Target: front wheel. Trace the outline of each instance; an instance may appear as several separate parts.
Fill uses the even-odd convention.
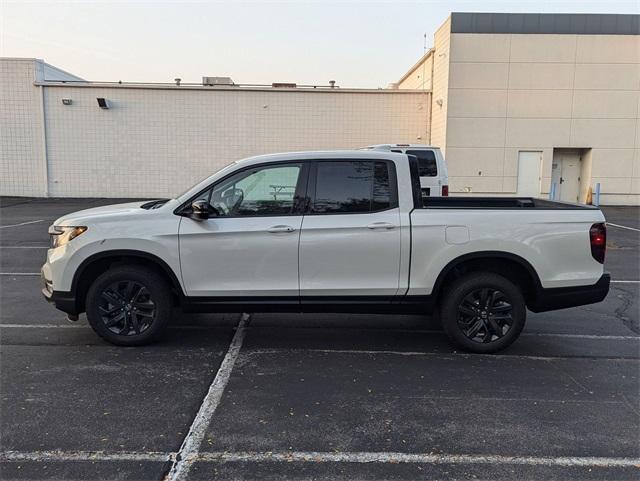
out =
[[[104,339],[113,344],[125,346],[143,345],[155,340],[170,320],[172,307],[172,295],[169,287],[163,278],[154,271],[141,266],[120,266],[109,269],[98,277],[89,288],[86,301],[86,309],[88,321],[96,333]]]
[[[506,348],[518,338],[524,326],[526,318],[526,306],[524,298],[519,288],[509,280],[497,274],[491,273],[471,273],[456,280],[449,285],[440,310],[441,320],[445,332],[452,341],[464,350],[477,353],[492,353]]]

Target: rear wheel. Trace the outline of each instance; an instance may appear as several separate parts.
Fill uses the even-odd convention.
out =
[[[162,331],[170,319],[172,306],[172,295],[169,287],[163,278],[155,272],[142,266],[122,266],[109,269],[95,280],[89,289],[86,301],[87,318],[94,331],[104,339],[113,344],[127,346],[143,345],[155,340]]]
[[[526,307],[524,298],[519,288],[505,277],[492,273],[472,273],[455,280],[449,287],[440,309],[441,321],[445,332],[454,343],[465,350],[478,353],[492,353],[506,348],[518,338],[524,326],[526,318]]]

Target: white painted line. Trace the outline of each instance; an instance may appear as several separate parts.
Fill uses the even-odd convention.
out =
[[[612,280],[611,283],[618,283],[623,284],[625,283],[636,284],[640,283],[640,280]]]
[[[51,247],[49,246],[0,246],[0,250],[7,249],[48,249]]]
[[[640,458],[618,457],[555,457],[483,455],[403,453],[385,452],[293,452],[219,452],[201,453],[197,460],[204,461],[243,462],[297,462],[324,463],[414,463],[437,464],[505,464],[570,467],[637,467],[640,463]]]
[[[598,361],[635,362],[640,361],[640,358],[633,357],[593,356],[580,355],[570,356],[544,356],[509,354],[492,354],[470,353],[461,351],[445,352],[400,351],[380,350],[333,349],[312,349],[300,348],[286,349],[283,348],[279,349],[258,349],[247,351],[247,355],[277,354],[290,353],[312,353],[335,354],[380,355],[393,355],[410,357],[414,356],[437,357],[443,358],[450,357],[477,358],[485,357],[495,359],[524,359],[545,361],[562,360],[589,359]]]
[[[388,452],[324,452],[302,451],[268,452],[225,452],[206,452],[193,454],[192,461],[211,462],[294,462],[317,463],[355,463],[360,464],[377,463],[390,464],[407,463],[411,464],[518,465],[572,467],[599,467],[603,468],[628,467],[637,467],[640,463],[640,458],[623,457],[555,456],[515,456],[493,455],[441,454]],[[0,453],[0,461],[154,461],[159,462],[174,461],[177,457],[176,453],[149,452],[118,452],[90,451],[37,451],[33,452],[4,451]]]
[[[34,220],[36,221],[32,221],[24,222],[16,224],[0,226],[0,229],[15,227],[16,227],[33,224],[45,221],[43,220]]]
[[[172,460],[176,456],[172,453],[150,452],[138,453],[140,452],[115,452],[109,453],[102,451],[39,451],[31,452],[9,451],[2,451],[0,454],[0,461],[101,461],[157,461],[164,462]]]
[[[13,273],[9,272],[10,273],[4,272],[0,272],[0,276],[38,276],[42,275],[40,273],[24,272]]]
[[[245,335],[245,330],[250,317],[247,313],[242,315],[236,331],[226,354],[214,379],[186,436],[172,464],[171,468],[164,479],[168,481],[186,480],[191,467],[197,456],[210,422],[221,399],[232,372],[235,362],[239,355]]]
[[[607,222],[606,224],[610,226],[619,228],[633,231],[638,232],[640,232],[640,229],[630,227],[616,224],[611,223]]]
[[[525,333],[520,336],[535,337],[552,337],[576,339],[603,340],[611,340],[640,341],[640,336],[608,335],[593,335],[581,334],[559,333]],[[90,329],[89,325],[81,323],[77,324],[30,324],[6,323],[0,325],[0,329],[5,328],[13,328],[17,329],[21,328],[58,329]],[[225,328],[229,325],[206,325],[177,324],[168,326],[169,329],[202,330],[206,330],[218,328]],[[431,330],[424,330],[398,329],[390,328],[386,329],[376,328],[377,331],[406,332],[421,334],[445,335],[443,331]],[[335,329],[353,329],[341,327]],[[368,328],[352,328],[360,330]],[[294,329],[298,326],[290,326]]]

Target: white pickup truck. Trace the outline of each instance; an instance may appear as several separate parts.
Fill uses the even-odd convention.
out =
[[[84,311],[93,329],[107,341],[121,345],[138,345],[154,340],[167,324],[175,304],[185,310],[212,312],[307,311],[389,313],[439,313],[445,332],[457,346],[472,352],[494,352],[512,344],[524,327],[527,307],[536,312],[599,302],[608,294],[610,277],[603,271],[606,237],[603,213],[596,208],[529,198],[422,197],[416,156],[374,150],[288,153],[253,157],[231,164],[175,199],[133,203],[89,209],[59,218],[50,228],[52,247],[42,268],[43,294],[74,321]]]

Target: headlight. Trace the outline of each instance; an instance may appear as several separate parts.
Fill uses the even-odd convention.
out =
[[[59,247],[65,245],[69,242],[83,233],[87,230],[87,226],[51,226],[49,229],[49,233],[51,236],[51,242],[53,248]]]

